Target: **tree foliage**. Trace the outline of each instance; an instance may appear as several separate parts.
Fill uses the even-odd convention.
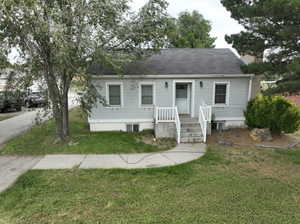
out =
[[[137,14],[131,11],[126,0],[110,0],[106,1],[96,0],[2,0],[0,8],[0,39],[2,47],[16,48],[19,52],[22,63],[17,66],[23,70],[28,79],[45,81],[52,106],[52,110],[56,123],[57,136],[63,141],[69,135],[68,120],[68,93],[73,79],[82,80],[82,84],[89,93],[87,102],[94,103],[98,95],[95,87],[91,84],[87,70],[90,65],[95,62],[110,66],[121,74],[123,64],[144,56],[164,45],[167,15],[166,11],[167,3],[163,0],[150,0]]]
[[[168,39],[170,47],[183,48],[213,48],[215,47],[214,43],[216,38],[210,36],[211,26],[210,22],[203,17],[198,11],[194,11],[190,13],[186,11],[179,14],[179,18],[169,18],[169,26]]]
[[[295,0],[221,0],[222,4],[231,12],[232,17],[236,20],[243,26],[245,30],[237,34],[226,36],[226,40],[241,54],[249,54],[262,59],[265,51],[265,58],[264,62],[259,62],[243,68],[247,72],[252,72],[256,74],[264,74],[275,79],[281,79],[278,83],[278,87],[274,92],[286,91],[293,92],[300,91],[300,72],[299,68],[300,64],[300,0]],[[296,84],[299,88],[294,88]]]

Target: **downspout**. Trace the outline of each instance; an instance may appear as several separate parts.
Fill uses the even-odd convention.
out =
[[[251,75],[249,82],[248,97],[248,102],[251,100],[252,90],[253,77]]]

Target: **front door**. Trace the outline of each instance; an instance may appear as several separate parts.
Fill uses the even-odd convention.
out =
[[[190,112],[190,85],[187,83],[177,83],[176,86],[176,105],[178,108],[178,113],[181,114],[189,114]]]

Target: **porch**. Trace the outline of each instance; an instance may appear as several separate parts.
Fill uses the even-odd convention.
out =
[[[204,104],[200,106],[199,111],[198,117],[193,117],[184,113],[179,115],[178,106],[170,107],[156,107],[154,116],[155,122],[155,134],[157,138],[164,137],[175,137],[178,143],[199,142],[206,142],[207,136],[210,134],[212,114],[212,107]]]

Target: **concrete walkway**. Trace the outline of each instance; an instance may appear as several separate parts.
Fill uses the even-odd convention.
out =
[[[73,168],[90,169],[95,169],[99,168],[106,169],[116,168],[129,169],[133,169],[171,166],[180,164],[195,160],[199,158],[205,154],[206,150],[205,144],[180,144],[172,150],[154,153],[123,154],[114,154],[92,155],[47,155],[38,162],[32,169],[69,169]]]
[[[206,150],[206,144],[181,144],[171,150],[154,153],[124,154],[77,155],[64,155],[60,154],[40,156],[0,156],[0,193],[9,187],[16,181],[18,177],[30,169],[40,170],[41,169],[70,169],[74,168],[87,169],[109,169],[114,168],[129,169],[150,168],[172,166],[188,162],[199,158],[205,154]]]
[[[42,157],[36,156],[35,157],[29,156],[0,156],[0,192],[4,191],[6,189],[12,185],[20,175],[26,172],[27,170],[32,168]]]

